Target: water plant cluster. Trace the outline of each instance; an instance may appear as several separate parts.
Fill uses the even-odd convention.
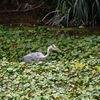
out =
[[[54,4],[58,4],[57,5],[56,9],[45,16],[46,17],[51,14],[54,13],[54,17],[51,18],[47,23],[58,26],[62,26],[61,25],[66,27],[67,26],[71,26],[69,25],[74,26],[84,25],[86,26],[93,25],[97,25],[95,24],[99,25],[100,17],[100,1],[98,0],[87,0],[89,1],[83,0],[59,0],[54,2],[56,3]]]
[[[64,33],[59,30],[52,30],[51,28],[39,27],[41,26],[29,28],[31,27],[8,27],[0,26],[0,100],[99,100],[100,98],[100,36],[93,35],[89,36],[68,36]],[[64,53],[64,55],[55,52],[51,54],[49,58],[45,61],[43,62],[39,62],[25,63],[20,60],[22,56],[31,52],[38,51],[42,51],[45,55],[47,47],[51,44],[54,44],[58,46]]]

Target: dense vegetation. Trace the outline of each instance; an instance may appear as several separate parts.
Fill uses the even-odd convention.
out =
[[[51,20],[47,22],[50,23],[53,25],[61,26],[61,25],[65,26],[69,26],[69,25],[73,26],[86,25],[86,26],[91,25],[95,25],[100,24],[99,21],[100,23],[100,1],[98,0],[87,0],[89,1],[85,0],[58,0],[57,2],[57,6],[55,10],[56,11],[54,11],[49,14],[54,13],[54,17],[50,19]]]
[[[38,1],[34,0],[1,0],[0,3],[0,12],[6,12],[4,13],[11,12],[30,12],[31,10],[31,15],[34,16],[40,16],[39,21],[40,19],[47,24],[49,24],[59,26],[65,26],[65,27],[70,25],[71,26],[76,26],[83,25],[87,26],[92,25],[100,25],[100,0],[36,0]],[[45,16],[42,20],[41,16],[42,17]],[[43,10],[40,10],[41,9]],[[34,20],[34,17],[33,18]],[[50,21],[47,21],[48,20]]]
[[[21,27],[5,27],[1,26],[0,29],[0,100],[99,100],[100,98],[100,36],[93,35],[89,36],[69,36],[65,35],[65,33],[59,30],[54,30],[49,28],[41,27],[32,27],[34,28],[25,27],[19,26]],[[56,45],[64,52],[64,56],[63,56],[58,53],[54,52],[46,61],[37,63],[33,61],[32,63],[25,63],[20,61],[20,58],[24,55],[30,52],[37,51],[42,51],[46,52],[47,47],[53,43]]]

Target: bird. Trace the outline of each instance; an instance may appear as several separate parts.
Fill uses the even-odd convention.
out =
[[[23,56],[21,60],[24,62],[27,62],[38,61],[36,62],[46,60],[51,53],[52,51],[56,51],[61,53],[61,50],[53,44],[51,45],[47,48],[47,54],[45,55],[41,52],[36,52],[30,53],[24,56]]]

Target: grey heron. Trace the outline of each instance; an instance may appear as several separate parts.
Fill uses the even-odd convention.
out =
[[[53,51],[61,52],[61,50],[53,44],[47,48],[47,54],[45,55],[41,52],[34,52],[26,55],[22,57],[22,61],[25,62],[39,61],[47,59],[47,58],[51,53]]]

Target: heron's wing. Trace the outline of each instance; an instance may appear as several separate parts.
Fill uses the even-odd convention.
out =
[[[28,56],[35,57],[40,57],[45,56],[40,52],[36,52],[28,54]]]
[[[35,53],[31,53],[26,56],[30,56],[32,58],[30,59],[37,60],[41,59],[44,55],[40,52],[33,52]]]
[[[26,61],[30,62],[34,60],[37,61],[41,59],[44,55],[40,52],[33,52],[35,53],[31,53],[23,57],[24,61],[26,62]]]

